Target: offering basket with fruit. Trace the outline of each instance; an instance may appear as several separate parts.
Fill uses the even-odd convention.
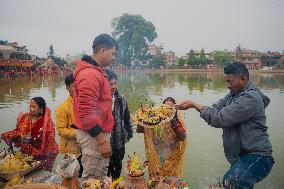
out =
[[[41,161],[37,161],[31,156],[24,154],[21,153],[21,152],[17,152],[14,154],[8,154],[0,160],[0,178],[7,180],[10,180],[14,178],[14,177],[23,176],[29,173],[42,165],[42,163]]]
[[[132,117],[134,124],[143,126],[145,128],[152,128],[164,125],[166,123],[170,122],[174,117],[176,113],[176,111],[175,107],[171,107],[165,104],[163,104],[159,105],[150,107],[148,106],[139,108],[134,114]]]

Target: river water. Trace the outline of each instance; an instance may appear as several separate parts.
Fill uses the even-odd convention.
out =
[[[228,92],[222,73],[147,73],[136,72],[132,73],[119,73],[119,80],[118,85],[119,89],[127,98],[132,113],[139,108],[141,104],[152,103],[159,103],[165,98],[169,96],[174,97],[178,102],[188,99],[200,102],[206,105],[211,105],[216,101],[224,96]],[[185,155],[184,172],[185,177],[194,188],[200,188],[204,189],[208,185],[216,182],[218,177],[222,177],[229,166],[224,156],[221,136],[222,130],[209,127],[199,116],[199,113],[193,110],[184,111],[184,115],[187,127],[187,137],[188,143]],[[58,77],[54,78],[19,78],[7,80],[0,79],[0,131],[1,133],[15,128],[17,114],[28,111],[28,107],[29,99],[36,96],[41,96],[45,98],[48,106],[51,110],[54,118],[55,109],[67,96],[63,77]],[[276,162],[269,176],[255,186],[256,189],[280,189],[284,188],[284,130],[283,126],[284,120],[284,75],[278,74],[261,74],[251,74],[250,78],[271,100],[270,104],[266,109],[268,131],[273,148],[273,155]],[[127,160],[127,156],[135,152],[140,153],[143,158],[145,154],[144,147],[143,135],[134,133],[134,137],[126,146],[126,155],[123,163]],[[59,141],[59,137],[57,136],[56,140]]]

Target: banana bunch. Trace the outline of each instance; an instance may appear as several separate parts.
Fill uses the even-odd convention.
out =
[[[33,162],[34,160],[33,156],[30,156],[26,154],[23,154],[23,153],[19,151],[15,153],[14,156],[15,158],[23,162]]]
[[[160,122],[160,118],[159,113],[155,108],[144,107],[146,108],[142,108],[138,110],[137,114],[138,120],[139,120],[147,124],[151,124],[154,125]]]
[[[112,182],[110,186],[110,189],[122,189],[126,187],[125,184],[126,186],[125,180],[124,182],[124,177],[120,176],[120,177]]]
[[[161,123],[161,121],[165,120],[169,117],[170,117],[173,112],[173,108],[165,104],[162,104],[162,105],[150,107],[143,107],[139,109],[136,113],[136,119],[144,123],[145,124],[152,125],[156,125],[160,123]]]
[[[135,172],[144,170],[143,162],[139,155],[135,153],[134,153],[130,160],[126,163],[128,163],[127,168],[129,172],[133,173]]]
[[[22,184],[23,182],[23,178],[21,176],[17,176],[13,178],[6,184],[9,186],[13,186],[18,184]]]
[[[100,180],[96,179],[88,179],[85,183],[85,187],[82,189],[102,189],[102,184]]]
[[[130,169],[131,171],[138,170],[139,165],[139,161],[140,157],[138,155],[134,154],[131,159],[130,164]]]
[[[23,163],[23,162],[19,160],[12,155],[10,154],[11,155],[7,155],[2,162],[2,164],[0,166],[0,171],[3,172],[12,172],[17,171],[23,169],[24,164]]]
[[[158,107],[158,112],[160,112],[160,116],[164,118],[162,119],[164,119],[172,114],[173,110],[173,108],[168,105],[164,104],[162,104],[162,105]]]
[[[139,120],[143,120],[147,118],[149,115],[151,109],[147,107],[146,107],[139,109],[137,113],[137,116]]]
[[[161,119],[159,116],[150,116],[152,117],[148,117],[143,120],[144,123],[151,125],[155,125],[159,123],[160,123]]]
[[[20,152],[16,152],[14,155],[12,154],[7,155],[1,162],[0,167],[0,171],[3,172],[8,173],[6,172],[11,172],[23,170],[27,170],[27,169],[31,168],[31,167],[30,163],[34,163],[35,161],[32,156],[29,156]]]

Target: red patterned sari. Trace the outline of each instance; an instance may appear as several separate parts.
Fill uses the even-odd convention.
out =
[[[28,154],[34,156],[35,159],[40,160],[44,160],[43,168],[47,170],[51,171],[55,160],[58,153],[58,146],[55,140],[55,131],[54,124],[51,118],[51,113],[50,109],[46,107],[45,111],[45,115],[41,117],[32,124],[30,113],[22,113],[18,116],[17,121],[16,129],[5,133],[1,134],[1,138],[6,141],[12,141],[23,153]],[[24,135],[29,135],[31,136],[28,142],[22,143],[17,140]]]

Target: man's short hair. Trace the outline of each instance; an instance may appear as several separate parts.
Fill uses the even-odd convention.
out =
[[[69,74],[71,75],[67,75],[65,78],[65,85],[68,86],[74,83],[74,81],[73,74]]]
[[[111,80],[117,80],[118,78],[117,74],[114,72],[110,70],[106,70],[106,73],[108,77],[109,82]]]
[[[249,80],[249,72],[245,65],[241,63],[233,63],[229,65],[228,64],[225,68],[224,66],[224,74],[228,74],[227,75],[229,74],[238,75],[246,76]]]
[[[101,48],[105,48],[110,49],[116,47],[114,48],[118,49],[118,46],[116,40],[109,35],[107,34],[101,34],[99,35],[94,39],[92,47],[93,51],[93,53],[97,53]]]

